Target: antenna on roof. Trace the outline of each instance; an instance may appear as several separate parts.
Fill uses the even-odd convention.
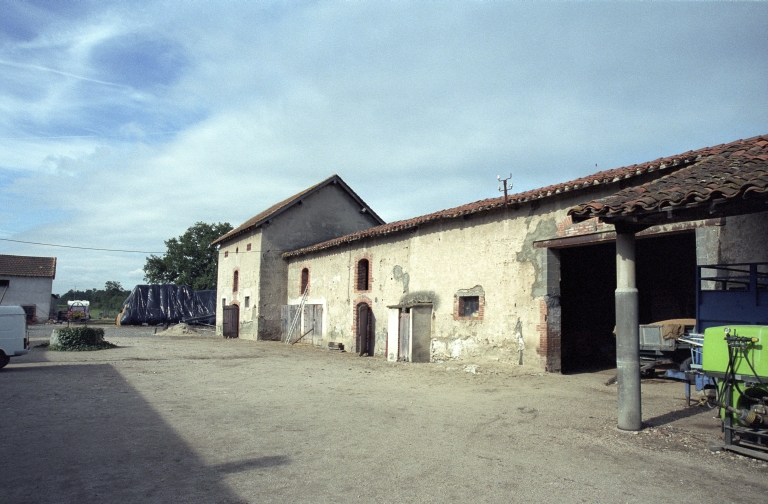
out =
[[[505,205],[508,205],[508,189],[511,189],[513,186],[512,182],[507,183],[513,178],[510,172],[509,178],[501,179],[500,175],[497,176],[497,180],[503,183],[503,191],[501,185],[498,188],[499,191],[504,193],[505,201]]]

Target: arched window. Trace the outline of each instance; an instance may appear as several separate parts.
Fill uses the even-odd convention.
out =
[[[368,259],[362,259],[358,261],[357,270],[357,277],[356,286],[358,291],[365,291],[369,290],[369,263]]]
[[[308,268],[303,268],[301,272],[300,293],[301,294],[303,295],[305,291],[306,291],[309,284],[309,272]]]
[[[234,271],[233,278],[233,292],[237,292],[238,291],[239,277],[239,273],[238,271]]]

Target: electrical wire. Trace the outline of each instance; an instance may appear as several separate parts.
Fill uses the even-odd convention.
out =
[[[11,242],[36,245],[45,246],[86,250],[102,251],[113,252],[132,253],[153,254],[164,254],[167,252],[130,250],[87,247],[75,246],[56,244],[45,243],[26,241],[3,238],[0,238],[0,241],[4,241]]]

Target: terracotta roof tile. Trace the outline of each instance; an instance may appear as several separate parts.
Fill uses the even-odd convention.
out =
[[[11,255],[0,255],[0,275],[7,276],[40,277],[55,278],[56,264],[56,257],[46,257],[19,256]]]
[[[717,155],[729,156],[738,149],[755,148],[768,141],[768,135],[750,139],[733,142],[686,152],[678,155],[661,158],[649,162],[603,171],[570,181],[524,192],[510,195],[509,204],[516,204],[543,199],[567,192],[583,190],[589,187],[612,183],[653,172],[678,170],[697,163],[706,158]],[[347,235],[294,251],[284,253],[283,258],[293,257],[372,237],[384,236],[409,230],[424,224],[444,219],[452,219],[476,213],[503,208],[506,204],[503,197],[487,199],[413,218],[382,225]],[[755,156],[760,156],[764,151],[761,147]],[[600,201],[594,203],[599,206]]]
[[[683,206],[724,199],[749,198],[758,195],[764,198],[768,197],[768,134],[728,144],[725,148],[702,157],[697,163],[640,186],[627,188],[612,195],[577,206],[568,211],[577,221],[596,217],[608,218],[636,213],[656,212]]]

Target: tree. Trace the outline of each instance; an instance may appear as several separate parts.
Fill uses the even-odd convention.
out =
[[[198,222],[177,238],[172,238],[164,242],[168,251],[161,257],[153,255],[149,256],[143,269],[145,282],[156,284],[165,283],[180,285],[188,285],[194,290],[215,290],[217,281],[218,250],[209,244],[234,228],[228,223],[207,224],[202,222]]]
[[[121,283],[118,281],[107,281],[105,284],[105,291],[110,292],[108,293],[118,292],[122,292],[123,290]]]
[[[124,290],[119,281],[107,281],[103,290],[95,288],[75,291],[71,289],[66,293],[61,296],[57,303],[58,309],[65,310],[67,306],[67,301],[84,300],[90,302],[90,311],[95,316],[101,313],[106,313],[111,314],[120,311],[124,302],[130,293],[130,291]]]

